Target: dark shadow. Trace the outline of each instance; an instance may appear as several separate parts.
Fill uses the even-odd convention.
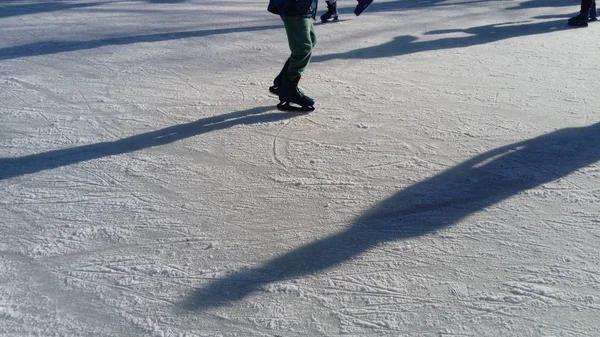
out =
[[[554,19],[562,19],[566,20],[563,22],[567,22],[565,21],[573,15],[570,14],[558,14],[554,15],[542,15],[534,17],[532,18],[535,19],[545,20]]]
[[[600,161],[600,123],[585,127],[562,129],[542,136],[498,148],[479,155],[426,180],[406,188],[380,203],[353,221],[345,231],[311,243],[276,258],[258,267],[237,272],[196,290],[181,306],[190,310],[202,310],[223,305],[242,299],[269,283],[315,274],[348,261],[380,244],[390,241],[409,239],[431,233],[456,224],[468,216],[525,191],[566,176],[582,168]]]
[[[469,0],[457,3],[458,2],[449,2],[446,0],[400,0],[384,2],[379,2],[375,0],[371,6],[367,9],[366,13],[371,12],[388,12],[395,11],[412,10],[422,8],[428,8],[446,6],[450,6],[469,5],[479,3],[489,2],[494,1],[503,1],[501,0]]]
[[[410,10],[422,8],[432,8],[434,11],[436,7],[449,6],[466,6],[475,5],[483,3],[497,2],[506,3],[506,0],[465,0],[461,1],[435,0],[401,0],[382,2],[375,1],[367,10],[367,12],[388,12]],[[574,2],[572,3],[568,1],[560,0],[529,0],[507,9],[525,9],[543,7],[551,7],[572,6]],[[346,8],[342,9],[342,14],[346,14],[347,10]]]
[[[441,38],[440,39],[425,41],[417,41],[416,37],[407,35],[395,37],[392,41],[383,44],[341,53],[322,55],[317,55],[312,58],[312,62],[322,62],[337,59],[361,59],[390,57],[410,54],[434,50],[461,48],[489,43],[516,37],[549,33],[564,29],[568,29],[564,20],[551,21],[525,24],[521,23],[513,23],[493,24],[465,29],[446,30],[432,31],[425,34],[430,35],[436,35],[458,33],[468,34],[470,36]]]
[[[68,52],[98,48],[109,45],[122,45],[163,41],[181,39],[200,37],[213,35],[243,32],[250,32],[271,29],[282,28],[281,24],[276,25],[268,25],[249,27],[229,28],[166,33],[162,33],[117,37],[86,41],[62,40],[52,40],[32,43],[0,49],[0,60],[17,59],[15,58],[36,56]]]
[[[78,8],[92,7],[101,4],[100,2],[82,3],[78,3],[63,1],[62,2],[56,1],[51,2],[35,3],[29,3],[16,5],[12,4],[10,5],[0,6],[0,14],[0,19],[9,17],[33,14],[66,10]],[[5,1],[7,0],[0,0],[0,5]]]
[[[273,122],[291,118],[300,115],[295,113],[276,113],[262,114],[275,108],[273,107],[258,107],[247,110],[235,112],[213,117],[205,118],[190,123],[177,125],[115,141],[105,142],[75,147],[15,158],[0,158],[0,180],[11,178],[78,163],[109,156],[122,154],[166,144],[212,131],[224,129],[239,125]]]
[[[536,8],[559,7],[576,6],[580,4],[577,0],[566,1],[562,0],[529,0],[527,1],[521,2],[517,5],[509,8],[507,8],[512,10],[525,9]]]

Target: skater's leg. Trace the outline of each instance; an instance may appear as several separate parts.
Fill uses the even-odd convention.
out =
[[[589,18],[590,14],[590,10],[592,6],[594,0],[582,0],[581,3],[581,9],[580,14],[576,16],[569,19],[568,21],[568,25],[572,26],[581,27],[587,27],[588,25]]]
[[[597,14],[596,1],[594,0],[592,3],[590,10],[589,19],[590,22],[597,21],[598,21],[597,16]]]
[[[337,21],[339,16],[338,14],[337,7],[337,0],[326,0],[327,8],[327,12],[320,16],[322,23],[328,22],[331,18],[333,21]]]
[[[291,18],[292,24],[286,24],[288,18],[284,18],[284,24],[286,28],[286,32],[288,36],[288,40],[292,54],[285,63],[281,71],[273,81],[273,85],[268,90],[275,95],[279,95],[281,85],[283,76],[291,73],[292,78],[298,78],[310,61],[312,50],[317,42],[315,31],[311,19]],[[291,62],[294,62],[294,68],[289,72]],[[309,20],[310,24],[308,27],[304,27],[306,23],[305,20]],[[301,25],[298,25],[297,20],[301,20]]]
[[[287,71],[289,64],[289,57],[288,59],[284,65],[280,72],[275,78],[273,81],[273,86],[269,87],[269,91],[274,94],[277,95],[279,94],[279,90],[281,86],[283,76],[287,73]]]
[[[317,44],[317,38],[316,33],[314,27],[314,26],[311,21],[309,34],[310,36],[312,48],[314,49],[314,48]]]
[[[354,13],[357,17],[358,16],[363,12],[372,4],[373,0],[357,0],[358,2],[357,6],[355,8]]]
[[[592,6],[594,2],[594,0],[582,0],[581,3],[581,12],[588,12]]]
[[[311,18],[287,17],[282,18],[285,28],[291,53],[289,60],[289,65],[287,71],[288,78],[292,80],[299,78],[311,60],[313,47],[316,43],[316,38]]]
[[[291,110],[310,111],[314,110],[314,100],[303,93],[298,88],[298,83],[303,72],[311,60],[313,47],[316,45],[317,41],[315,32],[311,18],[286,17],[282,17],[286,31],[291,54],[289,58],[289,65],[286,72],[282,77],[282,83],[278,93],[280,101],[278,108],[285,110]],[[298,105],[300,107],[291,106],[290,103]]]

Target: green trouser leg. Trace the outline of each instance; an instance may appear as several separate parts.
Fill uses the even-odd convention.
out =
[[[312,50],[317,42],[315,32],[311,18],[291,17],[282,17],[286,32],[291,53],[291,54],[288,60],[289,64],[287,71],[287,76],[290,80],[294,80],[300,77],[302,73],[309,63],[312,56]]]

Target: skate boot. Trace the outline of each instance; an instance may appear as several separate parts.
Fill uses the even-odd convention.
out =
[[[599,21],[598,20],[597,16],[596,3],[593,3],[593,4],[590,10],[589,18],[589,22]]]
[[[354,13],[357,17],[358,16],[372,4],[373,0],[358,0],[358,4],[355,8]]]
[[[327,8],[328,8],[327,12],[322,15],[321,16],[321,22],[324,23],[328,22],[331,18],[333,22],[334,22],[338,21],[339,17],[337,9],[337,0],[326,0]]]
[[[300,81],[300,77],[294,80],[290,80],[286,75],[283,75],[281,87],[279,89],[279,98],[280,102],[277,106],[278,110],[286,111],[309,112],[314,111],[314,100],[303,93],[298,87],[298,82]]]
[[[589,10],[587,11],[581,11],[579,15],[573,17],[568,20],[568,24],[569,26],[580,27],[586,27],[588,26],[589,16]]]
[[[269,87],[269,89],[270,93],[275,94],[273,95],[279,96],[279,91],[281,86],[282,80],[283,77],[289,65],[289,59],[288,59],[280,72],[275,78],[273,81],[273,86]]]

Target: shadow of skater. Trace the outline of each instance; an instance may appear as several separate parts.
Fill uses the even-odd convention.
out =
[[[84,41],[74,40],[49,40],[14,46],[4,48],[0,48],[0,61],[20,58],[53,54],[93,49],[111,45],[126,45],[140,43],[147,43],[201,37],[215,35],[257,31],[281,28],[281,25],[263,25],[261,26],[229,28],[205,30],[174,32],[115,37],[93,40]]]
[[[423,8],[434,9],[440,7],[457,7],[462,6],[467,7],[482,4],[488,4],[492,2],[505,3],[512,3],[505,0],[463,0],[459,1],[437,0],[393,0],[395,1],[377,2],[377,1],[369,8],[369,12],[389,12],[413,10]],[[516,6],[506,8],[510,10],[519,9],[525,9],[547,7],[573,6],[573,4],[568,1],[560,0],[530,0],[523,2],[519,2]],[[344,12],[348,11],[344,8]]]
[[[572,6],[574,2],[561,0],[530,0],[526,1],[520,2],[514,6],[507,9],[513,10],[528,9],[534,8],[555,7],[561,7]]]
[[[121,154],[162,145],[209,132],[223,129],[238,125],[272,122],[286,119],[300,115],[295,113],[276,113],[262,114],[276,108],[272,107],[258,107],[250,109],[201,119],[194,122],[172,126],[159,130],[133,136],[115,141],[105,142],[46,152],[32,155],[14,158],[0,158],[0,180],[24,175],[109,156]]]
[[[55,1],[49,2],[48,1],[40,3],[22,3],[20,2],[16,5],[8,5],[0,6],[0,19],[9,17],[26,15],[58,11],[82,8],[98,6],[102,3],[98,2],[81,3],[63,2]]]
[[[542,136],[498,148],[479,155],[433,177],[399,191],[359,217],[344,231],[306,245],[276,258],[258,267],[234,273],[195,291],[180,305],[187,310],[202,310],[223,305],[243,298],[267,284],[320,272],[345,262],[384,242],[412,238],[434,232],[457,223],[467,216],[504,200],[521,192],[560,178],[600,160],[600,123],[586,127],[562,129]]]
[[[336,59],[361,59],[391,57],[411,54],[421,52],[436,50],[459,48],[489,43],[497,41],[516,37],[549,33],[568,28],[565,24],[564,20],[556,20],[543,22],[522,24],[518,24],[511,22],[500,24],[493,24],[465,29],[441,30],[428,32],[427,35],[458,33],[470,34],[469,36],[459,37],[451,37],[425,41],[417,41],[417,37],[405,35],[396,37],[391,41],[380,45],[368,47],[342,53],[313,56],[312,62],[321,62]]]

